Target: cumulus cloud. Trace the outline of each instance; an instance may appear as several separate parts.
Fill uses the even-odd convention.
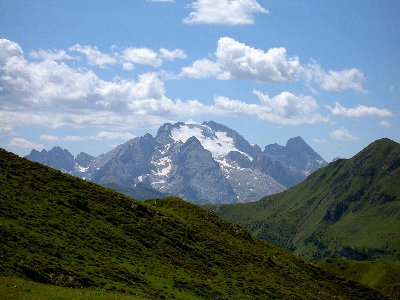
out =
[[[287,58],[286,48],[272,48],[265,52],[263,50],[253,48],[228,37],[221,37],[218,42],[215,54],[216,59],[215,62],[208,59],[203,59],[195,61],[192,66],[183,68],[181,74],[188,77],[197,78],[216,77],[220,79],[231,79],[254,80],[266,82],[280,82],[298,80],[303,76],[304,71],[301,65],[298,57]]]
[[[271,48],[266,51],[252,47],[228,37],[221,37],[218,41],[214,60],[208,59],[203,59],[197,60],[190,66],[182,68],[181,75],[192,78],[201,78],[214,77],[221,80],[235,79],[246,80],[253,80],[261,82],[292,82],[301,80],[308,83],[313,82],[317,83],[322,89],[332,91],[355,90],[361,92],[365,92],[362,83],[364,76],[360,70],[354,68],[340,71],[324,71],[320,65],[315,62],[308,65],[302,65],[298,56],[288,56],[286,49],[282,47],[276,48]]]
[[[30,51],[29,54],[32,57],[36,59],[43,60],[45,60],[62,61],[75,59],[64,50],[46,50],[40,49],[36,51]]]
[[[4,127],[16,125],[48,125],[55,127],[66,125],[78,126],[83,125],[104,126],[126,126],[145,122],[158,124],[177,114],[189,115],[195,113],[200,113],[207,110],[201,103],[195,100],[186,101],[170,99],[165,96],[164,82],[154,73],[146,73],[139,76],[137,80],[116,79],[109,81],[100,79],[93,71],[83,69],[75,69],[61,62],[51,61],[29,62],[24,58],[22,50],[17,43],[2,38],[0,52],[1,63],[0,88],[0,126]]]
[[[186,59],[187,57],[186,53],[181,49],[179,49],[169,50],[164,48],[160,48],[159,52],[161,57],[163,58],[171,61],[175,59]]]
[[[116,47],[114,47],[112,53],[109,54],[101,52],[96,46],[75,44],[67,50],[69,51],[78,53],[84,56],[90,66],[94,66],[105,67],[113,65],[120,64],[124,70],[132,70],[135,64],[146,65],[154,67],[159,67],[163,64],[163,59],[171,61],[177,59],[183,59],[187,58],[186,53],[181,49],[170,50],[165,48],[160,48],[158,53],[148,48],[140,48],[130,47],[121,49],[121,53],[116,52]],[[38,50],[29,52],[31,57],[40,60],[66,61],[67,60],[77,59],[81,57],[73,57],[64,50],[46,50],[40,49]],[[14,49],[14,51],[18,51],[21,49]]]
[[[211,77],[218,77],[219,74],[221,74],[221,70],[217,64],[210,60],[206,59],[202,59],[194,62],[191,66],[182,68],[181,73],[181,75],[190,78],[195,78],[197,79]]]
[[[21,138],[13,138],[10,142],[8,146],[13,148],[30,149],[34,149],[39,151],[45,148],[43,146],[42,144],[35,144],[25,139]]]
[[[249,104],[242,101],[230,99],[226,97],[219,96],[215,97],[215,106],[220,110],[230,114],[241,115],[247,115],[256,117],[261,120],[284,125],[314,124],[315,123],[331,123],[330,119],[320,115],[318,112],[318,105],[315,99],[309,96],[298,96],[288,92],[282,92],[281,94],[271,97],[256,90],[252,92],[259,98],[260,102],[259,104]]]
[[[330,133],[330,136],[331,138],[336,140],[351,141],[357,140],[358,138],[349,132],[346,128],[342,127],[342,128],[335,130]]]
[[[252,79],[267,82],[291,81],[299,79],[302,76],[303,70],[298,57],[287,58],[286,48],[272,48],[265,52],[263,50],[253,48],[228,37],[219,38],[216,54],[217,62],[221,69],[227,74],[227,78],[246,79]]]
[[[65,64],[47,60],[36,63],[30,63],[25,60],[22,55],[11,55],[4,60],[2,67],[2,73],[0,77],[2,89],[1,94],[2,100],[0,104],[0,108],[6,109],[11,106],[36,107],[48,105],[60,100],[77,101],[87,98],[99,80],[93,72],[89,71],[77,71],[72,69]]]
[[[153,67],[157,67],[161,66],[162,62],[163,61],[159,58],[157,53],[152,50],[145,48],[135,48],[131,47],[123,50],[121,58],[124,60],[122,61],[129,62],[135,64],[149,65]]]
[[[118,61],[116,58],[111,55],[103,53],[96,47],[88,45],[84,46],[82,46],[78,44],[75,45],[69,48],[70,51],[75,51],[84,55],[88,61],[89,64],[93,66],[97,66],[102,67],[109,65],[113,65],[117,63]]]
[[[16,43],[6,39],[0,39],[0,63],[4,64],[8,60],[13,57],[22,57],[23,55],[23,51],[21,47]]]
[[[268,13],[268,10],[263,7],[255,0],[242,0],[238,1],[224,0],[198,0],[186,6],[194,10],[182,21],[187,24],[212,24],[235,25],[245,25],[254,23],[254,14],[259,13]]]
[[[334,91],[355,90],[359,92],[366,93],[366,90],[363,88],[362,83],[365,79],[364,74],[359,70],[355,68],[348,69],[340,71],[329,70],[328,72],[324,71],[319,64],[313,63],[308,66],[309,75],[322,89],[330,91]]]
[[[336,102],[334,107],[328,106],[327,107],[331,112],[331,113],[335,115],[339,115],[349,117],[364,117],[368,116],[385,117],[389,117],[394,116],[392,112],[385,108],[381,109],[371,106],[358,105],[354,108],[347,108],[341,105],[337,102]]]

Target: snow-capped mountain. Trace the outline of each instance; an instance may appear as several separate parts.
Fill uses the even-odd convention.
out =
[[[94,159],[84,159],[84,154],[74,160],[71,154],[74,164],[72,169],[80,171],[74,174],[102,184],[116,183],[123,186],[134,187],[138,184],[151,187],[163,193],[176,195],[195,203],[226,203],[252,201],[257,200],[264,196],[280,192],[304,179],[312,172],[327,163],[299,137],[289,140],[286,146],[280,146],[276,144],[267,146],[263,152],[258,145],[252,145],[237,132],[223,125],[211,121],[200,124],[194,123],[167,123],[160,127],[155,137],[149,134],[131,140]],[[48,164],[49,160],[43,160],[42,163]],[[85,165],[81,161],[90,162]]]

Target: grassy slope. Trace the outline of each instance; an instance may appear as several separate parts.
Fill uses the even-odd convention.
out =
[[[333,295],[349,298],[381,299],[381,294],[358,284],[340,279],[304,262],[283,250],[255,238],[238,226],[232,225],[213,214],[176,198],[149,201],[141,203],[109,190],[0,150],[0,258],[0,275],[10,278],[18,277],[54,285],[79,288],[93,288],[154,299],[168,298],[187,299],[231,299],[284,298],[331,299]],[[0,292],[9,293],[3,287]]]
[[[36,299],[46,300],[63,299],[68,300],[72,299],[77,300],[98,300],[143,300],[146,298],[118,293],[108,292],[101,289],[87,288],[80,288],[78,289],[39,283],[30,280],[26,280],[21,278],[0,276],[0,298],[3,300],[38,300]]]
[[[337,161],[311,175],[306,181],[283,193],[264,198],[258,202],[223,206],[211,208],[227,219],[245,227],[263,239],[269,240],[306,258],[312,260],[344,256],[355,259],[373,260],[383,258],[391,260],[391,265],[398,266],[400,254],[400,145],[386,138],[373,143],[350,160]],[[333,268],[334,264],[320,264],[329,270],[353,280],[356,280],[380,289],[385,293],[393,294],[400,284],[398,267],[392,268],[371,262],[358,262],[347,258],[346,263],[352,271],[348,272]],[[366,280],[371,274],[372,269],[377,277],[373,280]],[[375,268],[365,268],[366,264]]]
[[[400,259],[400,184],[400,145],[387,139],[383,139],[373,143],[350,160],[339,160],[320,170],[311,175],[308,179],[291,189],[282,193],[268,197],[254,203],[221,206],[214,209],[224,218],[244,226],[263,239],[269,240],[306,258],[316,260],[339,256],[369,259],[380,257]]]
[[[390,296],[394,299],[400,299],[400,284],[399,280],[400,276],[400,261],[388,261],[384,260],[370,261],[357,261],[345,259],[329,259],[319,262],[319,266],[335,274],[354,280],[381,290],[385,294]]]

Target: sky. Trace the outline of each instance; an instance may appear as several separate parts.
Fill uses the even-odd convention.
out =
[[[97,156],[134,137],[150,133],[154,136],[162,123],[216,121],[236,130],[250,142],[263,147],[272,143],[284,145],[290,137],[300,136],[328,162],[337,157],[349,158],[375,140],[385,137],[400,142],[400,0],[337,0],[333,1],[311,0],[137,0],[133,1],[69,0],[0,0],[0,146],[19,155],[27,155],[31,149],[50,149],[58,144],[75,155],[82,151]]]

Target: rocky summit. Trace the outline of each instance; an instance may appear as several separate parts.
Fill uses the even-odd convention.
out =
[[[326,164],[325,160],[320,156],[300,137],[290,139],[285,146],[274,144],[266,146],[264,152],[259,146],[251,144],[237,132],[213,121],[199,123],[179,123],[172,124],[167,123],[160,127],[155,137],[149,134],[132,139],[101,156],[94,158],[82,153],[75,158],[66,150],[56,147],[49,151],[38,152],[33,150],[27,158],[104,185],[112,183],[132,188],[139,184],[150,187],[160,192],[175,195],[197,204],[212,203],[229,203],[255,201],[264,196],[280,192],[302,181],[310,174]],[[61,152],[65,154],[50,159],[52,152]]]

